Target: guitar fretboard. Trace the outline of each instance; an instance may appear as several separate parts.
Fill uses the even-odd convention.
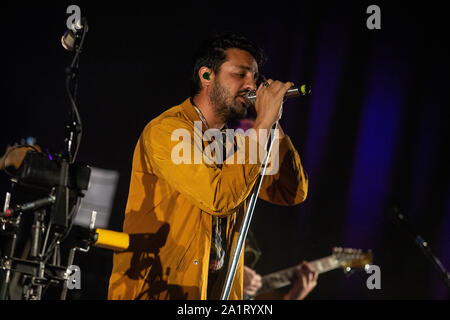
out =
[[[259,294],[267,291],[276,289],[284,287],[290,284],[293,277],[294,277],[295,271],[296,266],[294,266],[283,270],[266,275],[262,279],[262,285],[258,293]],[[340,263],[333,254],[329,256],[309,262],[312,268],[320,274],[340,267]]]

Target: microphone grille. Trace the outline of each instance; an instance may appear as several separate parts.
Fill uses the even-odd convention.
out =
[[[253,91],[249,91],[244,97],[245,101],[246,99],[247,104],[254,105],[254,104],[256,100],[256,90],[251,90]]]
[[[300,86],[300,93],[303,95],[309,94],[311,91],[311,86],[304,84]]]

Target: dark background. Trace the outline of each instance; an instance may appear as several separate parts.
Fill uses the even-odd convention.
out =
[[[299,152],[310,180],[309,199],[296,207],[281,207],[258,201],[252,226],[263,255],[255,268],[261,275],[291,266],[303,260],[313,260],[330,254],[333,245],[373,250],[375,263],[381,267],[381,290],[367,290],[365,271],[347,277],[337,270],[320,275],[318,285],[308,299],[449,299],[449,292],[429,262],[403,230],[390,221],[389,210],[393,204],[400,206],[408,216],[414,229],[426,240],[446,268],[450,268],[450,233],[449,134],[449,63],[447,18],[441,1],[418,5],[413,2],[299,1],[293,3],[233,2],[181,4],[167,3],[150,6],[145,2],[37,2],[16,1],[14,5],[1,4],[1,37],[2,61],[0,111],[1,123],[0,150],[27,136],[37,137],[37,144],[53,152],[62,151],[65,122],[68,118],[69,104],[64,85],[64,70],[73,56],[61,47],[60,38],[65,30],[67,5],[77,4],[88,18],[90,28],[80,63],[78,102],[84,130],[78,159],[96,167],[120,171],[120,177],[109,229],[121,230],[127,197],[133,149],[143,128],[154,117],[188,97],[191,59],[200,42],[212,32],[230,30],[249,36],[263,47],[268,59],[261,72],[271,78],[312,84],[311,96],[286,102],[281,123]],[[88,254],[78,254],[75,261],[82,269],[82,290],[69,292],[70,299],[105,299],[112,260],[111,251],[93,247]],[[381,7],[381,31],[366,28],[367,8],[372,3]],[[10,184],[3,171],[0,175],[1,203]]]

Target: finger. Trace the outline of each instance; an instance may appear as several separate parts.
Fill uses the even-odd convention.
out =
[[[314,272],[314,281],[317,282],[318,278],[318,274],[319,276],[318,272]]]
[[[262,82],[258,87],[256,91],[256,93],[258,96],[260,92],[264,87]]]
[[[306,277],[304,276],[302,276],[301,279],[302,288],[307,288],[308,282]]]
[[[256,292],[255,290],[251,288],[246,288],[248,289],[244,290],[246,294],[250,295],[254,295]]]
[[[284,93],[293,86],[293,83],[291,82],[287,82],[275,81],[272,85],[271,83],[271,87],[273,87],[273,90],[280,91],[281,91]]]
[[[305,273],[302,265],[300,265],[296,267],[296,273],[299,278],[301,278],[305,276]]]
[[[273,82],[273,80],[272,79],[268,79],[264,81],[262,81],[257,90],[257,94],[258,96],[259,92],[263,90],[268,88]]]
[[[310,287],[312,291],[312,287],[313,289],[317,284],[317,278],[312,278],[314,279],[310,282]]]
[[[314,272],[314,270],[310,264],[306,262],[302,262],[304,263],[302,264],[305,269],[309,272]]]
[[[254,294],[255,296],[256,291],[252,290],[248,292],[248,294],[253,296]]]
[[[266,87],[269,88],[272,92],[277,93],[282,93],[280,92],[284,91],[284,83],[280,81],[276,80],[272,82],[271,81],[270,86]]]
[[[310,283],[314,281],[314,273],[312,272],[311,271],[308,275],[308,279]]]
[[[260,286],[262,282],[257,280],[258,279],[252,279],[252,282],[251,280],[250,286]]]
[[[260,288],[260,286],[258,286],[254,285],[250,287],[252,291],[257,292]]]
[[[286,89],[286,91],[295,85],[294,84],[293,82],[286,82],[284,86]]]
[[[248,286],[257,290],[259,290],[262,286],[262,284],[260,283],[252,283],[251,286]]]

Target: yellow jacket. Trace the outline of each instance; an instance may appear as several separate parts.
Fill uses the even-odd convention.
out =
[[[130,234],[130,247],[127,251],[114,253],[112,274],[110,278],[108,299],[206,299],[211,240],[212,215],[227,216],[227,240],[236,239],[236,222],[245,212],[247,200],[261,168],[261,163],[250,164],[247,158],[245,164],[224,164],[220,166],[213,164],[175,164],[171,158],[172,149],[180,142],[171,140],[172,132],[177,129],[184,128],[194,135],[194,121],[201,121],[189,99],[168,110],[150,122],[145,128],[137,143],[134,153],[130,186],[123,227],[123,232]],[[281,205],[294,205],[303,201],[307,194],[308,181],[301,165],[300,158],[287,135],[279,142],[279,160],[280,168],[277,174],[264,176],[259,197],[269,202]],[[243,255],[241,257],[230,294],[230,299],[242,299],[243,289]]]

